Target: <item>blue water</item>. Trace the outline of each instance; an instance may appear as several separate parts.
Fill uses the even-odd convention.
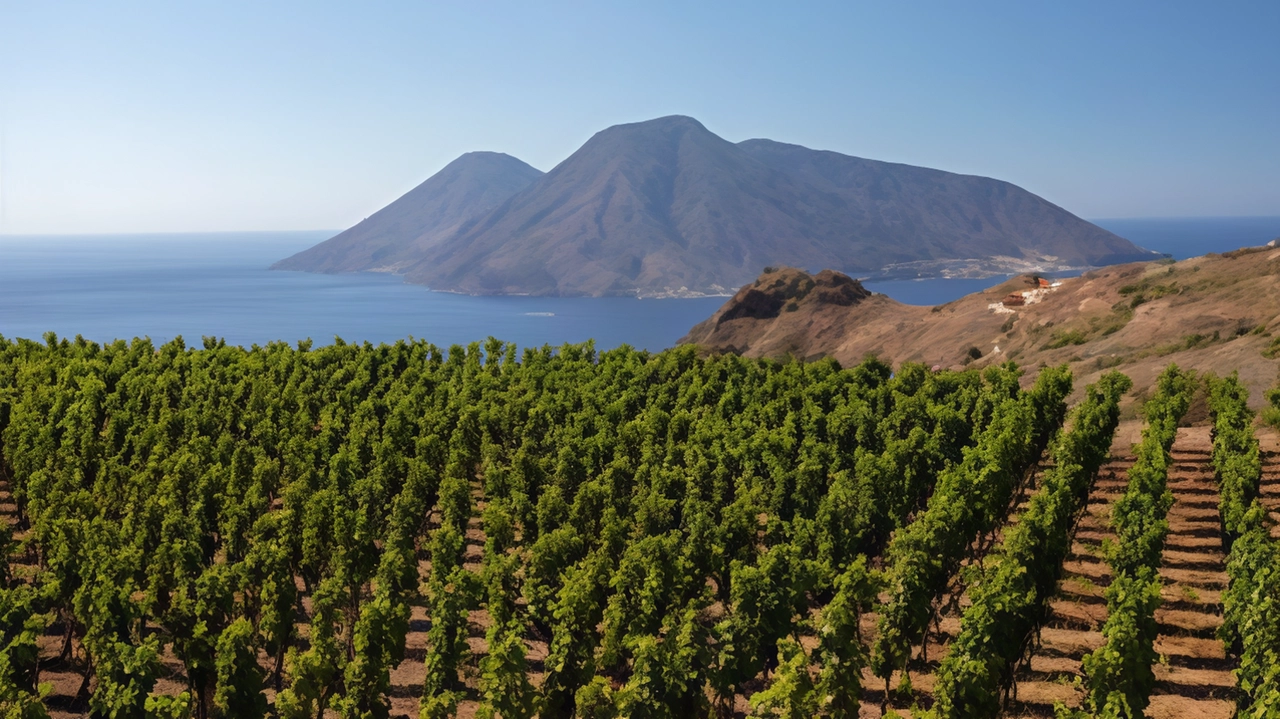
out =
[[[1145,218],[1092,220],[1098,225],[1145,248],[1170,255],[1179,260],[1215,252],[1229,251],[1243,247],[1260,245],[1280,237],[1280,217],[1227,217],[1223,218]],[[928,280],[899,280],[864,283],[868,289],[885,294],[907,304],[920,305],[943,304],[974,292],[978,292],[1006,281],[1009,275],[982,279]],[[1070,276],[1059,273],[1053,276]]]
[[[1231,218],[1108,219],[1092,221],[1098,225],[1145,248],[1169,254],[1179,260],[1215,252],[1224,252],[1244,247],[1261,245],[1280,237],[1280,217],[1237,217]]]
[[[934,305],[946,303],[975,292],[979,292],[1008,280],[1009,275],[978,279],[926,279],[871,281],[863,282],[864,286],[873,292],[884,294],[905,304],[918,305]]]
[[[207,334],[241,345],[308,339],[326,345],[337,335],[349,342],[389,342],[412,335],[443,347],[496,337],[525,347],[595,339],[599,350],[626,344],[656,351],[671,346],[694,325],[712,314],[725,299],[643,300],[620,298],[473,297],[428,291],[386,274],[324,275],[266,270],[270,263],[330,237],[330,232],[75,237],[0,237],[0,335],[38,339],[47,331],[99,341],[144,336],[163,342],[181,334],[191,345]]]
[[[482,340],[491,335],[526,347],[594,339],[601,350],[625,344],[656,351],[669,346],[722,305],[725,298],[672,299],[472,297],[432,292],[385,274],[323,275],[265,270],[273,262],[327,238],[331,232],[294,232],[66,237],[0,237],[0,335],[37,339],[50,329],[62,336],[82,335],[97,342],[145,335],[160,343],[181,334],[192,344],[207,335],[244,345],[310,339],[322,345],[339,335],[346,341],[388,341],[413,336],[444,346]],[[1215,218],[1211,219],[1101,220],[1098,224],[1145,247],[1181,258],[1264,243],[1280,235],[1280,218]],[[1005,277],[978,280],[916,280],[867,283],[868,288],[909,304],[939,304],[999,284]]]

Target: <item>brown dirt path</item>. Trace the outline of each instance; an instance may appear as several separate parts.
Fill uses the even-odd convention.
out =
[[[1270,512],[1272,523],[1272,536],[1280,539],[1280,432],[1268,426],[1259,426],[1256,430],[1263,458],[1263,468],[1261,486],[1261,499]]]

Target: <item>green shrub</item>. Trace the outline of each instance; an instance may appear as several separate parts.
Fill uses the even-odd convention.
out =
[[[1280,356],[1280,337],[1276,337],[1267,348],[1262,351],[1263,356],[1269,359],[1275,359]]]
[[[1056,349],[1072,345],[1080,345],[1085,344],[1088,340],[1087,335],[1081,331],[1072,329],[1062,332],[1055,333],[1048,342],[1041,348],[1047,350]]]
[[[1277,386],[1264,393],[1269,405],[1263,409],[1262,418],[1265,423],[1277,429],[1280,429],[1280,383]]]

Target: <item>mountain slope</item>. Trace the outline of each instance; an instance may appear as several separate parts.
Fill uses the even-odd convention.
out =
[[[838,195],[846,204],[846,212],[859,240],[870,244],[899,241],[904,231],[929,240],[917,249],[921,260],[937,259],[939,255],[957,257],[980,257],[1000,254],[1017,257],[1029,251],[1080,267],[1152,258],[1145,253],[1138,252],[1130,242],[1008,182],[895,163],[875,161],[763,139],[740,142],[738,146],[759,161],[803,181],[820,190]]]
[[[680,342],[750,356],[833,357],[847,365],[873,353],[891,362],[913,361],[953,368],[973,361],[970,348],[976,351],[978,364],[1014,360],[1024,367],[1071,362],[1080,387],[1113,366],[1132,376],[1137,386],[1148,386],[1171,360],[1186,368],[1223,374],[1238,370],[1257,405],[1274,382],[1280,361],[1280,277],[1280,249],[1267,246],[1167,263],[1124,264],[1095,270],[1043,290],[1029,275],[1018,278],[938,307],[907,306],[882,295],[859,296],[855,302],[834,302],[822,288],[851,281],[828,271],[815,276],[790,268],[771,271],[741,290],[712,316],[692,329]]]
[[[462,155],[437,173],[390,204],[351,228],[322,243],[276,263],[272,269],[333,273],[338,272],[380,270],[396,271],[417,260],[426,249],[457,232],[466,222],[493,209],[541,176],[542,172],[509,155],[491,152],[473,152]]]

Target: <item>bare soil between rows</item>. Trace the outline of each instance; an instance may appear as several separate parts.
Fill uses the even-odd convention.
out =
[[[1210,427],[1181,428],[1172,450],[1169,486],[1175,500],[1168,514],[1169,530],[1160,573],[1164,579],[1163,602],[1156,616],[1161,631],[1154,647],[1161,657],[1155,671],[1157,681],[1146,716],[1157,719],[1193,716],[1228,719],[1235,715],[1235,658],[1227,655],[1217,633],[1222,621],[1221,595],[1228,585],[1218,508],[1219,495],[1212,467]],[[1016,686],[1007,703],[1004,715],[1021,718],[1053,717],[1055,703],[1078,708],[1084,696],[1082,658],[1099,647],[1107,611],[1104,593],[1112,578],[1104,557],[1103,542],[1115,539],[1109,524],[1109,506],[1123,493],[1133,461],[1130,445],[1138,439],[1138,423],[1128,422],[1118,432],[1112,459],[1101,469],[1076,532],[1049,622],[1042,628],[1037,645],[1016,674]],[[959,614],[968,603],[962,598],[939,622],[940,630],[930,636],[926,662],[914,661],[910,670],[911,693],[897,690],[901,677],[894,676],[887,706],[908,717],[913,707],[931,706],[935,672],[960,626]],[[1278,525],[1272,532],[1280,536],[1280,434],[1260,426],[1258,433],[1263,452],[1262,498]],[[861,712],[862,717],[879,717],[885,694],[882,681],[867,672],[863,678],[868,689]],[[874,620],[863,626],[873,633]]]

